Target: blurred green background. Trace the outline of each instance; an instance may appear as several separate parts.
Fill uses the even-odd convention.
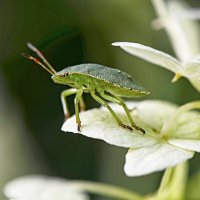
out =
[[[161,173],[157,173],[137,178],[127,178],[123,172],[124,158],[127,149],[120,148],[108,145],[104,142],[69,133],[65,133],[60,130],[63,120],[63,113],[60,98],[60,92],[67,87],[54,84],[50,78],[49,74],[33,63],[28,61],[21,56],[21,52],[31,53],[26,46],[26,42],[32,42],[42,51],[57,71],[67,66],[85,62],[97,63],[121,69],[129,73],[139,82],[151,92],[147,99],[164,99],[180,104],[199,98],[199,94],[193,89],[187,81],[183,79],[174,84],[169,83],[173,75],[164,69],[158,68],[137,58],[130,56],[116,47],[111,46],[111,42],[120,41],[137,42],[174,54],[165,31],[156,31],[152,29],[151,23],[156,16],[150,1],[144,0],[48,0],[39,1],[23,0],[18,1],[10,0],[0,0],[0,87],[1,91],[0,102],[0,190],[8,180],[21,175],[36,173],[41,173],[59,176],[71,179],[95,180],[122,186],[144,193],[152,192],[156,189],[160,181]],[[199,156],[195,156],[191,163],[191,173],[199,169]],[[99,106],[89,95],[85,95],[86,102],[88,108]],[[188,1],[195,6],[200,6],[200,1]],[[73,110],[73,97],[69,98],[70,106]]]

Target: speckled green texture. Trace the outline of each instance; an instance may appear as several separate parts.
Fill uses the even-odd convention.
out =
[[[59,75],[58,76],[66,73],[73,74],[79,74],[85,75],[110,83],[110,85],[118,86],[122,88],[130,89],[135,91],[139,91],[144,94],[150,93],[149,92],[139,84],[128,74],[118,69],[116,69],[112,68],[97,64],[79,64],[81,65],[77,65],[69,67],[68,67],[56,73],[55,75]]]

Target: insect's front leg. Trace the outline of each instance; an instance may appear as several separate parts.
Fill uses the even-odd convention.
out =
[[[82,98],[83,90],[78,90],[74,100],[75,107],[76,121],[77,125],[77,129],[80,133],[81,124],[81,121],[79,115],[79,104],[83,99]]]
[[[86,106],[83,98],[81,95],[80,100],[80,104],[79,102],[80,108],[80,112],[85,111],[86,110]]]
[[[61,100],[64,113],[64,116],[65,120],[70,117],[70,113],[68,107],[66,99],[66,97],[72,95],[72,94],[76,94],[78,91],[77,89],[73,88],[65,90],[61,93]]]

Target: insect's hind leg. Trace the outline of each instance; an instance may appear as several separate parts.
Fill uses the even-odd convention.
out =
[[[113,95],[111,96],[112,95],[108,95],[103,92],[100,93],[100,94],[103,98],[107,100],[118,104],[122,106],[131,124],[131,126],[137,130],[142,131],[140,132],[145,133],[145,130],[140,127],[137,126],[133,120],[128,108],[127,107],[123,100],[124,99],[122,99],[119,97],[117,97]]]
[[[122,122],[118,117],[111,107],[110,107],[106,101],[105,101],[100,97],[96,95],[94,91],[91,91],[91,96],[98,102],[103,106],[107,108],[110,112],[116,121],[117,121],[118,125],[124,127],[122,128],[127,128],[127,129],[131,130],[133,129],[129,126],[122,123]]]
[[[76,119],[77,129],[80,133],[81,123],[81,121],[79,115],[79,104],[80,102],[82,103],[84,102],[81,102],[83,100],[82,98],[83,90],[78,90],[74,100],[75,109]]]

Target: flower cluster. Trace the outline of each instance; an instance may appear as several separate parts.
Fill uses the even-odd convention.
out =
[[[129,149],[126,155],[126,160],[124,168],[125,172],[128,176],[135,176],[144,175],[153,172],[162,170],[176,165],[187,160],[188,159],[193,157],[195,151],[200,152],[200,129],[199,125],[200,121],[200,114],[191,110],[191,109],[200,108],[200,102],[195,102],[187,104],[179,108],[175,105],[164,101],[147,100],[139,102],[125,102],[130,110],[133,118],[137,125],[146,130],[145,136],[136,130],[130,131],[122,128],[118,126],[108,111],[104,108],[94,109],[81,113],[80,116],[82,120],[82,129],[81,134],[89,137],[103,140],[110,144],[122,147],[129,148]],[[78,133],[77,132],[75,121],[75,116],[73,116],[64,123],[62,127],[62,131]],[[123,110],[117,105],[111,104],[111,106],[125,123],[129,122]]]

